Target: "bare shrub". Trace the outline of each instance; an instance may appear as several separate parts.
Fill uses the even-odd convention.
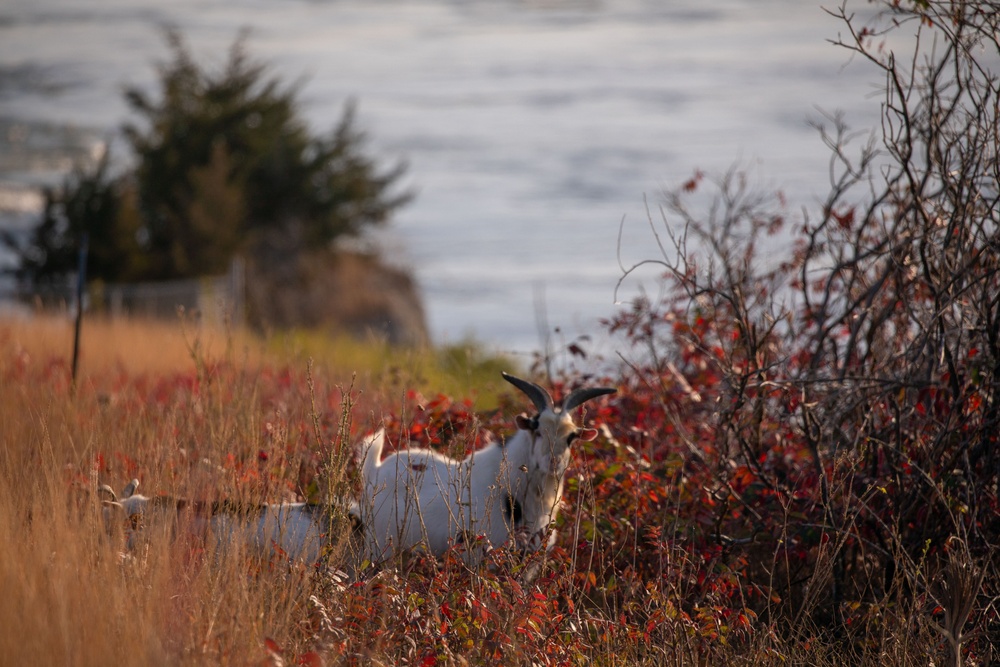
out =
[[[653,460],[685,456],[684,473],[706,484],[716,541],[728,555],[723,559],[765,594],[755,606],[797,637],[819,633],[850,640],[859,656],[866,655],[868,638],[888,627],[888,600],[921,613],[896,630],[924,636],[942,614],[928,603],[936,580],[957,581],[948,543],[960,549],[969,572],[983,573],[995,557],[1000,524],[997,489],[1000,466],[1000,177],[998,12],[987,2],[888,2],[864,25],[843,6],[833,12],[847,29],[838,44],[881,70],[886,82],[880,139],[858,145],[842,116],[832,113],[818,128],[830,152],[830,192],[816,210],[791,224],[778,197],[760,196],[739,167],[715,180],[700,173],[664,197],[661,226],[649,217],[662,254],[626,269],[623,281],[641,266],[656,265],[665,271],[666,288],[660,300],[642,299],[610,325],[639,344],[631,368],[634,386],[659,393],[666,427],[650,434]],[[969,626],[998,628],[997,612],[989,602],[998,584],[994,575],[962,578],[961,603],[943,619],[956,661]],[[885,44],[912,30],[911,54],[899,54]],[[970,640],[965,649],[982,656],[989,642]]]

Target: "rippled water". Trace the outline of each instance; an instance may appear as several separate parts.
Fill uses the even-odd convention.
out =
[[[7,0],[0,9],[0,129],[43,123],[69,134],[67,143],[86,153],[95,138],[110,137],[128,116],[121,94],[124,85],[153,86],[156,62],[168,57],[161,26],[179,26],[198,55],[219,63],[241,27],[250,27],[249,50],[284,76],[303,77],[302,100],[316,131],[333,127],[347,98],[357,99],[360,120],[379,156],[409,162],[407,182],[419,194],[379,239],[396,259],[413,267],[425,292],[432,334],[441,343],[471,335],[502,349],[525,350],[538,347],[538,312],[569,335],[598,332],[596,320],[614,313],[614,286],[620,273],[616,252],[619,225],[624,218],[623,256],[628,263],[651,256],[654,247],[645,226],[644,197],[655,206],[659,191],[687,179],[695,168],[719,173],[741,159],[764,186],[781,188],[795,205],[812,202],[827,182],[827,155],[810,121],[821,117],[817,109],[844,110],[855,128],[875,127],[879,106],[877,74],[827,42],[844,29],[815,3],[804,0],[568,0],[548,2],[525,0]],[[45,151],[31,149],[16,159],[24,144],[0,141],[0,190],[53,177],[53,163],[28,159]]]

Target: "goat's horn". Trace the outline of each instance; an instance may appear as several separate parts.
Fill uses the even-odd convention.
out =
[[[503,378],[526,394],[530,398],[537,409],[540,413],[552,407],[552,399],[544,389],[537,385],[508,374],[502,371]]]
[[[590,400],[600,396],[617,392],[616,388],[609,388],[603,387],[601,388],[584,388],[578,389],[569,394],[563,401],[562,408],[565,411],[569,411]]]
[[[98,489],[98,495],[107,494],[112,502],[117,502],[117,495],[112,488],[107,484],[101,484]]]

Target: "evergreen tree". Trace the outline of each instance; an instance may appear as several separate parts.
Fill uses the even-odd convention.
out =
[[[124,281],[138,279],[144,275],[145,256],[139,242],[141,224],[135,212],[134,192],[129,187],[126,179],[112,179],[108,177],[108,162],[105,156],[90,173],[77,168],[68,178],[63,188],[47,188],[44,193],[44,205],[40,223],[28,236],[26,242],[10,232],[3,232],[0,240],[18,255],[21,264],[11,272],[24,284],[40,287],[62,287],[78,267],[78,249],[83,233],[89,233],[88,274],[110,281]]]
[[[313,136],[300,116],[296,95],[298,86],[284,86],[261,65],[248,59],[242,35],[235,41],[220,72],[198,66],[178,32],[168,31],[166,37],[173,58],[159,69],[158,95],[152,96],[136,88],[126,90],[126,101],[143,122],[128,124],[123,130],[135,157],[135,169],[116,178],[109,177],[106,163],[101,163],[93,173],[75,173],[60,190],[48,191],[42,224],[26,245],[6,236],[1,240],[21,258],[17,276],[29,284],[52,280],[76,270],[74,249],[82,232],[90,232],[91,277],[108,280],[180,278],[224,272],[235,252],[260,252],[271,238],[295,239],[294,252],[328,245],[340,236],[358,234],[368,226],[385,222],[393,211],[410,199],[410,194],[393,192],[404,165],[383,171],[363,150],[366,137],[355,128],[353,104],[347,105],[337,126],[326,136]]]

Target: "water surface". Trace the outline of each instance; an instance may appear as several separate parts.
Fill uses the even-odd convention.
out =
[[[685,181],[696,168],[718,174],[741,160],[764,188],[781,188],[795,207],[813,202],[827,184],[827,154],[810,122],[822,118],[817,109],[843,110],[854,127],[871,128],[878,123],[877,73],[828,42],[844,29],[816,3],[800,0],[591,0],[558,2],[485,0],[8,0],[0,10],[0,128],[40,123],[76,137],[84,154],[95,139],[111,138],[128,116],[121,93],[125,85],[156,86],[155,64],[168,58],[162,26],[178,26],[200,58],[219,64],[241,27],[250,28],[249,51],[291,80],[303,76],[301,96],[314,131],[333,128],[348,98],[358,101],[358,118],[378,155],[409,162],[407,182],[419,195],[378,238],[394,259],[414,268],[425,293],[432,334],[438,342],[453,342],[470,335],[506,351],[538,348],[539,316],[568,335],[599,333],[597,319],[614,314],[619,226],[624,219],[623,255],[627,263],[649,257],[655,249],[646,227],[645,200],[655,207],[660,191]],[[0,190],[55,178],[59,164],[10,157],[21,147],[0,142]]]

